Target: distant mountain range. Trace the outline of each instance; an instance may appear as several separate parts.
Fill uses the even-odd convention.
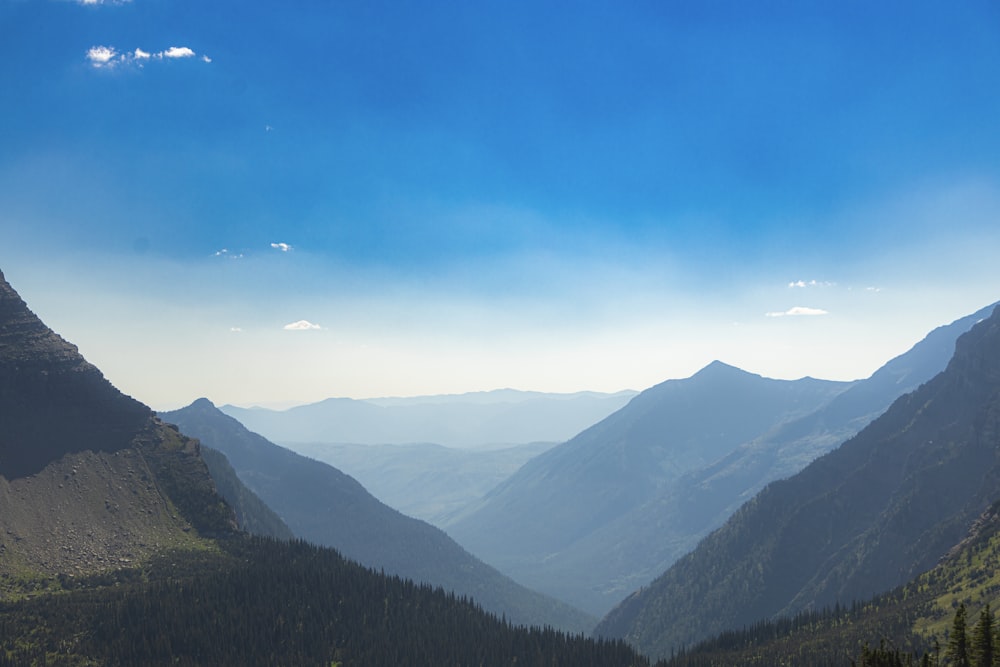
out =
[[[789,479],[772,483],[650,585],[626,599],[604,619],[596,631],[603,636],[626,638],[648,655],[662,655],[723,630],[740,628],[761,619],[865,598],[901,584],[933,566],[964,535],[978,515],[1000,497],[1000,313],[995,312],[959,338],[952,359],[942,373],[894,402],[890,409],[854,437]]]
[[[557,443],[530,443],[501,448],[477,449],[456,449],[434,444],[359,445],[327,443],[289,443],[288,447],[296,452],[332,465],[355,478],[378,499],[405,514],[444,528],[471,503],[477,501],[496,486],[509,477],[527,461],[550,448]]]
[[[526,629],[486,613],[467,597],[365,568],[340,556],[336,551],[300,542],[248,537],[237,530],[237,517],[263,533],[281,534],[284,528],[236,478],[221,456],[207,455],[240,510],[236,514],[217,492],[200,443],[157,419],[149,409],[119,392],[70,345],[38,320],[0,273],[0,665],[165,665],[498,664],[649,665],[622,642],[598,642],[546,628]],[[355,531],[373,535],[396,527],[362,510],[371,498],[353,481],[313,501],[314,515],[372,520]],[[413,525],[398,538],[414,556],[426,556],[439,530]],[[463,569],[456,576],[475,577],[477,567],[471,556],[462,564],[439,539],[441,566]],[[311,481],[328,482],[331,476],[316,462]],[[273,476],[293,472],[291,465],[268,472]],[[309,474],[296,479],[308,489]],[[405,561],[405,552],[390,557]]]
[[[374,569],[440,587],[474,599],[487,610],[518,624],[557,627],[575,632],[589,631],[597,619],[521,586],[469,554],[442,531],[420,520],[407,517],[376,499],[354,479],[331,466],[275,445],[220,411],[208,399],[200,399],[183,409],[159,414],[162,419],[199,438],[205,447],[224,453],[243,483],[280,516],[296,537],[324,546],[334,547],[345,556]]]
[[[401,444],[432,443],[453,448],[485,448],[537,442],[562,442],[625,405],[637,392],[552,394],[504,389],[487,392],[406,398],[355,399],[331,398],[320,402],[279,411],[260,408],[241,408],[229,405],[221,406],[221,411],[235,418],[249,429],[277,443]]]
[[[601,615],[631,591],[649,583],[770,481],[793,474],[817,457],[840,444],[882,413],[900,394],[918,387],[944,368],[953,351],[955,339],[990,312],[985,309],[937,330],[867,379],[853,383],[831,383],[807,378],[796,381],[771,380],[716,362],[686,380],[672,380],[641,393],[626,406],[593,427],[532,460],[446,529],[465,547],[520,582]]]

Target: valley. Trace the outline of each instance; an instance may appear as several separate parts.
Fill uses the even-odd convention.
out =
[[[641,665],[647,659],[690,665],[760,660],[760,656],[836,650],[874,660],[868,641],[887,638],[925,657],[943,638],[947,616],[959,601],[978,611],[996,602],[987,570],[955,572],[958,563],[991,562],[1000,485],[997,473],[1000,321],[992,306],[937,329],[866,379],[853,382],[775,381],[715,362],[691,377],[654,386],[565,442],[459,449],[417,444],[296,444],[307,456],[270,442],[203,398],[180,410],[156,414],[113,388],[74,348],[41,323],[6,282],[0,279],[0,522],[0,626],[15,642],[0,643],[0,665],[51,659],[64,650],[68,666],[93,659],[152,662],[166,656],[214,655],[196,634],[164,631],[143,641],[156,644],[119,643],[102,624],[111,613],[120,632],[143,634],[119,616],[138,603],[143,617],[184,629],[173,609],[194,603],[192,619],[252,588],[261,576],[273,580],[267,604],[320,609],[284,640],[282,656],[310,661],[320,654],[389,661],[366,642],[387,636],[387,626],[354,626],[310,596],[327,590],[341,605],[368,604],[351,592],[355,586],[393,586],[393,606],[422,609],[466,622],[480,623],[476,641],[463,650],[488,651],[483,634],[530,638],[531,651],[581,651]],[[317,458],[339,457],[399,504],[421,509],[449,532],[389,507],[354,478]],[[223,633],[243,633],[274,612],[252,605],[226,617]],[[416,622],[406,619],[393,648],[407,655],[439,655],[409,645]],[[91,619],[52,611],[63,598],[82,611],[97,603],[109,611]],[[263,650],[244,640],[245,652],[227,649],[218,662],[259,659]],[[335,571],[343,573],[304,592],[297,577],[322,578]],[[205,594],[192,600],[174,595],[192,585]],[[349,631],[371,639],[353,643],[335,639]],[[67,631],[92,638],[66,644]],[[749,638],[766,631],[768,643]]]

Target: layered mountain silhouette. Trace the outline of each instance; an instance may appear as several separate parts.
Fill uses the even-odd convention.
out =
[[[470,504],[477,501],[519,469],[528,460],[553,447],[557,443],[528,443],[500,448],[454,449],[434,444],[403,444],[367,445],[324,443],[289,443],[288,447],[298,453],[327,463],[352,476],[381,501],[407,515],[424,520],[443,529]]]
[[[273,510],[269,507],[254,493],[244,485],[224,454],[208,447],[201,447],[201,454],[216,485],[217,491],[234,510],[239,527],[251,535],[276,538],[282,540],[294,539],[294,534]]]
[[[1000,495],[1000,316],[995,312],[959,338],[948,368],[925,384],[895,401],[889,410],[852,438],[790,478],[769,485],[652,584],[625,600],[604,619],[596,631],[603,636],[626,637],[648,654],[661,655],[725,629],[735,629],[760,619],[867,597],[900,584],[926,570],[963,537],[975,518]]]
[[[846,440],[887,409],[898,396],[919,386],[944,369],[953,352],[956,338],[990,313],[992,306],[933,331],[909,351],[890,361],[867,379],[851,383],[826,383],[808,378],[793,382],[770,380],[716,362],[689,379],[670,381],[644,392],[623,409],[569,441],[532,460],[459,521],[445,528],[465,547],[519,581],[593,613],[603,614],[630,592],[652,581],[770,481],[787,477]]]
[[[545,563],[602,527],[622,517],[654,496],[662,487],[732,451],[778,422],[808,413],[846,389],[849,384],[807,379],[792,382],[766,379],[716,361],[689,379],[668,381],[639,394],[627,406],[568,441],[531,460],[447,529],[464,547],[528,585],[568,599],[573,593],[548,580]],[[573,578],[585,572],[568,573],[568,586],[574,586]],[[615,545],[606,545],[605,557],[615,552]]]
[[[162,413],[161,417],[200,439],[206,448],[216,449],[226,456],[243,482],[283,519],[296,536],[316,544],[333,547],[349,558],[373,568],[472,597],[487,610],[518,624],[554,626],[577,632],[589,631],[596,619],[555,600],[526,589],[470,555],[442,531],[422,521],[407,517],[377,500],[353,478],[324,463],[300,455],[272,443],[221,412],[208,399],[200,399],[180,410]]]
[[[487,392],[403,398],[362,399],[334,398],[285,410],[223,406],[219,408],[253,431],[279,444],[304,443],[396,444],[431,443],[453,448],[477,448],[534,442],[561,442],[622,407],[636,394],[632,390],[610,394],[587,392],[556,394],[501,389]]]
[[[545,628],[525,629],[486,613],[474,602],[431,586],[379,573],[343,558],[337,551],[294,541],[250,537],[236,530],[233,510],[217,494],[202,455],[209,450],[158,419],[148,409],[118,392],[69,345],[42,325],[0,275],[0,559],[0,665],[128,665],[506,664],[642,665],[649,663],[621,642],[599,642]],[[246,518],[257,511],[249,493],[238,488]],[[224,478],[233,478],[220,454],[212,464]],[[281,530],[271,520],[256,528]]]
[[[168,546],[191,545],[206,537],[234,533],[236,526],[232,510],[220,499],[200,454],[199,444],[159,421],[147,407],[118,391],[67,342],[46,327],[29,309],[0,273],[0,571],[44,574],[93,572],[140,560]]]

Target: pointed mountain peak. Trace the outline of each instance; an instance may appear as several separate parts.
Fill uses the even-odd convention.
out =
[[[730,365],[718,360],[714,360],[691,377],[707,378],[720,377],[747,376],[755,375],[737,367]]]
[[[139,402],[122,394],[105,379],[98,369],[86,361],[76,348],[47,327],[30,309],[0,272],[0,474],[9,479],[34,474],[66,453],[85,451],[114,451],[128,446],[135,435],[146,427],[152,417],[151,411]]]

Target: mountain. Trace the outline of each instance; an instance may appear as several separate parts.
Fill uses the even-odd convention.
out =
[[[322,545],[334,547],[345,556],[377,570],[442,587],[473,598],[487,610],[522,625],[550,625],[578,632],[591,629],[594,619],[565,605],[523,588],[467,553],[441,530],[393,510],[369,494],[357,481],[329,465],[307,458],[276,445],[243,427],[238,421],[222,413],[208,399],[199,399],[186,408],[161,414],[162,418],[178,425],[185,432],[195,435],[207,446],[224,453],[243,482],[282,518],[297,537]]]
[[[506,389],[455,395],[356,400],[345,398],[331,398],[320,402],[279,411],[256,408],[247,409],[227,405],[219,409],[254,431],[279,444],[307,442],[365,444],[394,444],[433,443],[453,448],[483,448],[535,442],[561,442],[625,405],[636,393],[629,390],[610,394],[587,392],[568,394],[551,394]]]
[[[965,538],[951,549],[933,568],[897,588],[868,600],[799,613],[790,617],[758,621],[739,630],[728,631],[677,653],[668,663],[668,667],[751,667],[757,665],[801,664],[806,665],[843,665],[852,656],[857,664],[870,666],[937,665],[944,659],[956,660],[947,654],[954,635],[957,617],[962,613],[966,619],[966,644],[975,664],[993,665],[993,661],[976,662],[975,644],[984,637],[976,627],[988,613],[995,628],[995,612],[1000,602],[996,576],[1000,563],[1000,504],[994,503],[974,522]],[[1000,636],[990,632],[993,656],[1000,653]]]
[[[1000,314],[996,311],[959,338],[948,368],[925,384],[894,402],[890,409],[855,436],[788,479],[772,483],[649,586],[629,597],[605,617],[595,632],[603,636],[624,637],[649,654],[660,655],[723,630],[737,628],[760,619],[867,597],[874,592],[889,590],[933,566],[949,548],[960,540],[973,520],[1000,495]]]
[[[546,628],[525,629],[486,613],[471,600],[362,567],[334,551],[300,542],[250,537],[236,530],[233,512],[216,492],[199,443],[157,419],[146,407],[118,392],[68,343],[43,326],[0,274],[0,667],[43,664],[76,667],[99,665],[239,665],[558,664],[644,666],[649,663],[621,642],[596,641]]]
[[[49,329],[33,314],[0,272],[0,573],[87,574],[120,564],[143,561],[167,546],[195,546],[211,536],[231,534],[236,528],[232,511],[215,492],[214,484],[200,455],[200,445],[159,421],[147,407],[118,391],[70,344]]]
[[[216,485],[217,491],[234,510],[238,526],[243,530],[253,535],[289,540],[294,538],[294,534],[272,510],[242,483],[224,454],[203,445],[201,454]]]
[[[585,566],[565,572],[546,564],[603,527],[627,515],[688,472],[702,468],[779,424],[808,414],[846,390],[851,384],[807,378],[795,381],[767,379],[716,361],[689,378],[664,382],[639,394],[628,405],[566,442],[534,458],[447,528],[450,534],[470,551],[527,585],[603,613],[630,588],[619,592],[615,582],[594,581]],[[605,543],[597,559],[616,559],[619,546]]]
[[[443,529],[471,503],[476,501],[519,469],[525,462],[552,447],[556,443],[531,443],[496,449],[455,449],[433,444],[358,445],[327,443],[289,443],[288,447],[296,452],[329,464],[352,476],[381,501],[407,515],[424,520]]]
[[[905,353],[889,361],[868,378],[857,382],[805,417],[784,421],[706,466],[695,469],[660,487],[650,498],[561,551],[551,554],[525,582],[537,588],[542,577],[549,582],[545,591],[595,613],[605,613],[626,594],[652,581],[770,482],[793,475],[815,459],[844,442],[885,411],[899,395],[914,390],[945,368],[953,353],[957,338],[991,313],[993,305],[934,330]]]

